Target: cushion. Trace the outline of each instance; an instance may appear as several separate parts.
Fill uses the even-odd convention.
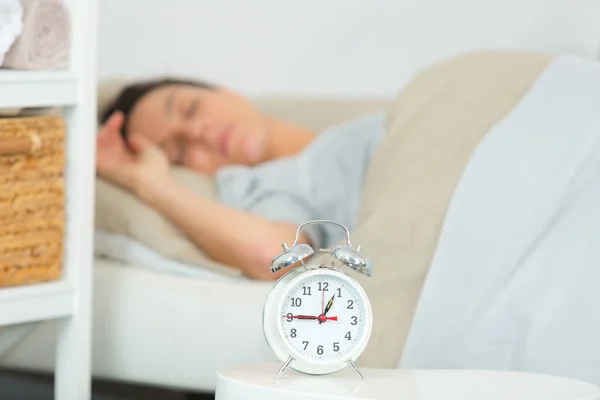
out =
[[[301,126],[318,133],[329,127],[368,113],[388,110],[392,103],[392,99],[380,98],[352,98],[330,97],[286,96],[273,96],[260,97],[255,100],[255,105],[266,114],[274,116],[291,123]]]
[[[189,265],[197,266],[227,274],[239,275],[240,271],[213,261],[188,238],[186,234],[165,218],[156,210],[137,198],[132,192],[101,178],[96,179],[96,202],[95,225],[96,229],[105,232],[129,236],[152,248],[163,257]],[[197,195],[205,198],[214,199],[215,195],[212,178],[184,168],[174,168],[172,172],[174,179]],[[106,254],[97,253],[98,257]]]
[[[435,65],[423,71],[400,93],[389,115],[386,134],[370,165],[366,178],[357,229],[353,233],[353,245],[363,245],[364,251],[374,262],[374,273],[372,277],[357,277],[371,299],[374,315],[372,338],[358,362],[365,367],[394,368],[398,366],[422,287],[435,251],[447,208],[454,190],[473,151],[488,131],[516,105],[551,59],[551,55],[519,53],[482,52],[461,56]]]
[[[113,78],[107,78],[100,82],[97,88],[97,104],[98,114],[101,114],[124,86],[128,84],[132,80],[124,78],[115,77]]]

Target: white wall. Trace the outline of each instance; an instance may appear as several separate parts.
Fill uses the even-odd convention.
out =
[[[392,95],[418,67],[439,58],[474,48],[505,48],[532,49],[593,55],[600,54],[600,19],[599,0],[307,0],[301,1],[261,0],[100,0],[99,78],[115,76],[144,76],[160,74],[180,74],[212,80],[251,94],[269,92]]]

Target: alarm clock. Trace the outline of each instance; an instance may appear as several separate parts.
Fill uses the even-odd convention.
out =
[[[283,365],[277,374],[277,378],[289,367],[302,373],[314,375],[330,374],[349,366],[362,380],[362,375],[354,363],[366,347],[371,334],[373,317],[369,298],[360,284],[342,269],[347,268],[369,277],[373,270],[372,262],[361,253],[361,247],[352,248],[349,231],[343,224],[326,220],[313,220],[300,225],[296,232],[296,238],[292,245],[282,244],[283,252],[272,259],[271,269],[273,273],[296,264],[301,264],[284,275],[276,282],[266,299],[263,310],[263,326],[266,342]],[[301,230],[312,224],[333,224],[343,229],[346,235],[346,242],[331,249],[318,249],[322,257],[317,257],[312,246],[298,242]],[[321,258],[321,262],[304,262],[309,259]],[[324,258],[331,258],[331,263],[324,262]]]

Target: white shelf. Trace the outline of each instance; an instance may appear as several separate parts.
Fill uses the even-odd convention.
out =
[[[59,281],[55,282],[16,287],[4,288],[0,291],[0,325],[10,325],[25,322],[64,317],[72,314],[74,309],[73,298],[73,290],[67,282]]]
[[[42,72],[34,71],[16,71],[8,69],[0,69],[0,108],[43,107],[66,106],[76,104],[77,100],[77,92],[79,80],[75,73],[68,71],[46,71]]]
[[[59,400],[89,400],[91,396],[91,351],[93,255],[94,200],[96,109],[96,80],[97,0],[64,0],[70,15],[70,48],[68,69],[56,71],[19,71],[0,68],[0,108],[60,108],[65,121],[67,162],[66,173],[66,218],[62,279],[57,282],[22,286],[11,288],[0,288],[0,326],[54,319],[59,327],[56,343],[54,375],[54,399]]]

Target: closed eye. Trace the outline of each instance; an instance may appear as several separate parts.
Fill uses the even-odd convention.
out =
[[[185,118],[188,119],[194,116],[196,113],[198,109],[199,101],[197,98],[193,100],[187,108],[184,113]]]

